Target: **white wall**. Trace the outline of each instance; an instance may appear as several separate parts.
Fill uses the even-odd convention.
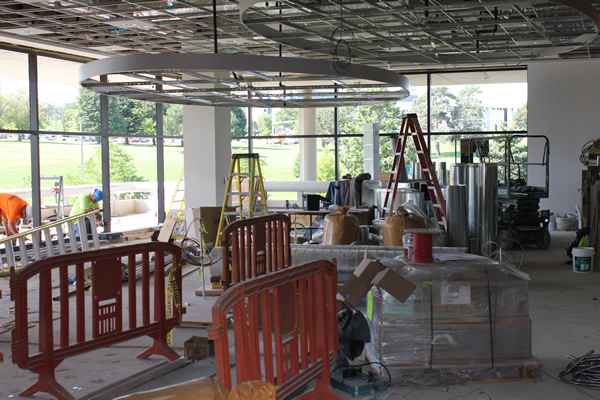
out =
[[[555,214],[575,213],[575,206],[581,204],[581,172],[585,167],[579,161],[582,147],[588,141],[600,137],[600,61],[591,60],[574,62],[568,61],[529,64],[528,69],[528,132],[532,135],[547,135],[550,143],[550,170],[549,199],[542,200],[541,209],[548,209]]]
[[[185,208],[192,208],[206,206],[222,206],[231,162],[231,141],[230,108],[226,107],[198,106],[184,106],[184,130]]]

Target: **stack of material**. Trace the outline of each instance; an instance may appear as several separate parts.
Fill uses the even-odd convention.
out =
[[[408,372],[427,372],[444,370],[444,374],[437,374],[433,382],[422,382],[417,379],[417,383],[449,384],[456,380],[448,380],[453,375],[472,381],[474,372],[515,365],[519,370],[527,360],[532,360],[531,347],[531,321],[528,314],[528,282],[516,276],[499,264],[484,258],[475,256],[467,260],[439,262],[432,264],[412,265],[404,258],[379,260],[384,265],[393,269],[418,287],[403,305],[386,292],[376,287],[372,289],[368,297],[368,316],[371,332],[371,341],[366,348],[368,360],[383,363],[389,370],[395,383],[414,381]],[[376,368],[383,378],[386,374],[380,368]]]

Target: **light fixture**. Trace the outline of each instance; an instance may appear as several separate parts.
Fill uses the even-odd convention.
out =
[[[236,107],[256,107],[271,108],[276,107],[307,108],[363,105],[399,101],[409,96],[409,81],[404,75],[374,67],[350,64],[346,74],[337,73],[334,62],[298,58],[257,56],[233,54],[160,54],[156,55],[135,55],[112,57],[91,62],[80,67],[80,85],[100,94],[159,103],[194,105]],[[106,82],[102,82],[98,77],[107,76]]]
[[[154,23],[150,21],[139,19],[116,19],[112,20],[108,20],[104,23],[118,28],[129,29],[135,28],[138,29],[151,28],[156,27]]]
[[[24,27],[16,28],[4,29],[0,29],[0,32],[10,34],[20,35],[27,36],[35,35],[48,34],[52,33],[52,31],[40,28],[33,27],[29,26],[22,26]]]

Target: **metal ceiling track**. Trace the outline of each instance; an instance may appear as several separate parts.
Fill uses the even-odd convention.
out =
[[[312,60],[300,58],[221,54],[160,54],[123,56],[108,58],[91,62],[80,67],[80,83],[83,87],[101,94],[159,103],[233,107],[276,107],[307,108],[364,105],[398,101],[408,97],[410,84],[405,76],[388,70],[362,65],[348,65],[343,73],[339,73],[339,67],[334,61]],[[100,76],[107,76],[106,82],[101,81]]]
[[[340,58],[347,62],[399,71],[428,68],[448,69],[468,65],[483,67],[522,65],[529,61],[552,59],[584,59],[600,57],[600,14],[600,0],[509,1],[417,0],[288,0],[268,1],[246,0],[218,0],[206,0],[1,0],[0,5],[0,42],[78,55],[95,59],[120,55],[206,53],[292,57],[328,60]]]

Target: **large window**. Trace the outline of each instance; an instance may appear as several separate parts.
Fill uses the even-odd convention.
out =
[[[29,104],[28,69],[28,58],[26,54],[0,50],[0,58],[2,62],[0,66],[0,130],[0,155],[3,166],[10,166],[10,173],[5,172],[0,183],[0,190],[31,187],[31,167],[29,134],[19,133],[10,131],[21,131],[30,129]]]
[[[302,110],[287,108],[254,108],[250,114],[246,107],[234,107],[231,113],[232,152],[255,152],[260,154],[263,177],[267,181],[297,181],[302,180],[332,181],[347,176],[355,177],[364,172],[364,124],[378,124],[380,137],[379,154],[381,172],[388,172],[392,167],[394,141],[400,131],[403,114],[417,113],[423,133],[427,135],[433,161],[449,165],[458,159],[458,140],[463,137],[484,136],[527,132],[527,74],[525,69],[419,73],[406,74],[411,83],[410,96],[399,102],[376,105],[317,109],[314,116],[302,121]],[[164,160],[164,169],[165,189],[167,200],[183,169],[183,106],[166,104],[162,106],[162,127],[157,127],[156,104],[113,97],[108,98],[108,127],[111,175],[102,174],[101,117],[100,96],[79,86],[77,80],[79,63],[39,56],[31,57],[25,53],[0,50],[3,62],[0,66],[0,149],[5,163],[12,166],[13,173],[6,175],[0,184],[0,189],[31,187],[31,170],[38,160],[30,160],[30,135],[40,135],[40,174],[50,182],[41,182],[42,187],[52,186],[54,178],[62,176],[66,186],[124,182],[155,182],[158,178],[157,165]],[[37,61],[38,77],[39,131],[30,132],[28,69],[30,60]],[[301,201],[296,192],[286,193],[273,191],[270,195],[271,199]],[[409,171],[416,159],[414,148],[408,146],[405,154]],[[158,128],[162,128],[164,153],[158,154]],[[44,195],[43,203],[51,204],[52,195]],[[310,127],[303,128],[303,121],[310,121]],[[145,197],[145,191],[132,196]]]
[[[78,80],[78,69],[81,64],[67,61],[44,57],[38,57],[38,94],[40,130],[43,131],[66,132],[78,132],[80,127],[79,122],[79,112],[77,108],[78,102],[79,85]]]
[[[410,97],[395,103],[354,107],[338,107],[337,112],[337,128],[334,109],[330,108],[317,109],[316,150],[318,180],[335,181],[336,155],[338,162],[338,179],[344,176],[356,176],[364,172],[364,149],[363,136],[365,123],[375,123],[379,124],[380,140],[379,156],[381,173],[392,169],[394,139],[400,131],[403,115],[410,113],[417,114],[420,126],[429,144],[433,161],[440,165],[445,162],[447,171],[458,156],[455,151],[456,138],[466,135],[484,135],[502,132],[526,132],[527,126],[526,69],[513,70],[498,70],[407,74],[411,84]],[[267,159],[273,159],[272,165],[276,165],[277,154],[283,153],[277,146],[295,145],[294,135],[304,136],[299,130],[298,112],[292,109],[254,109],[253,114],[253,135],[250,139]],[[300,154],[298,150],[295,161],[283,170],[277,168],[277,176],[284,177],[293,173],[289,180],[298,179],[298,169]],[[416,153],[411,139],[405,153],[409,175],[417,160]],[[241,137],[234,132],[233,136]]]
[[[26,54],[0,50],[0,59],[2,59],[0,66],[0,127],[4,130],[26,130],[30,128],[29,105],[28,66],[28,58]],[[2,132],[1,137],[6,138],[8,134]]]
[[[424,131],[430,129],[431,157],[440,167],[444,162],[449,170],[451,164],[460,160],[459,142],[461,138],[476,136],[487,136],[512,132],[527,132],[527,71],[522,69],[506,71],[451,72],[431,74],[431,104],[429,108],[431,119],[428,126],[426,118],[420,118]],[[427,102],[416,100],[414,110],[422,110],[419,116],[427,110]]]

